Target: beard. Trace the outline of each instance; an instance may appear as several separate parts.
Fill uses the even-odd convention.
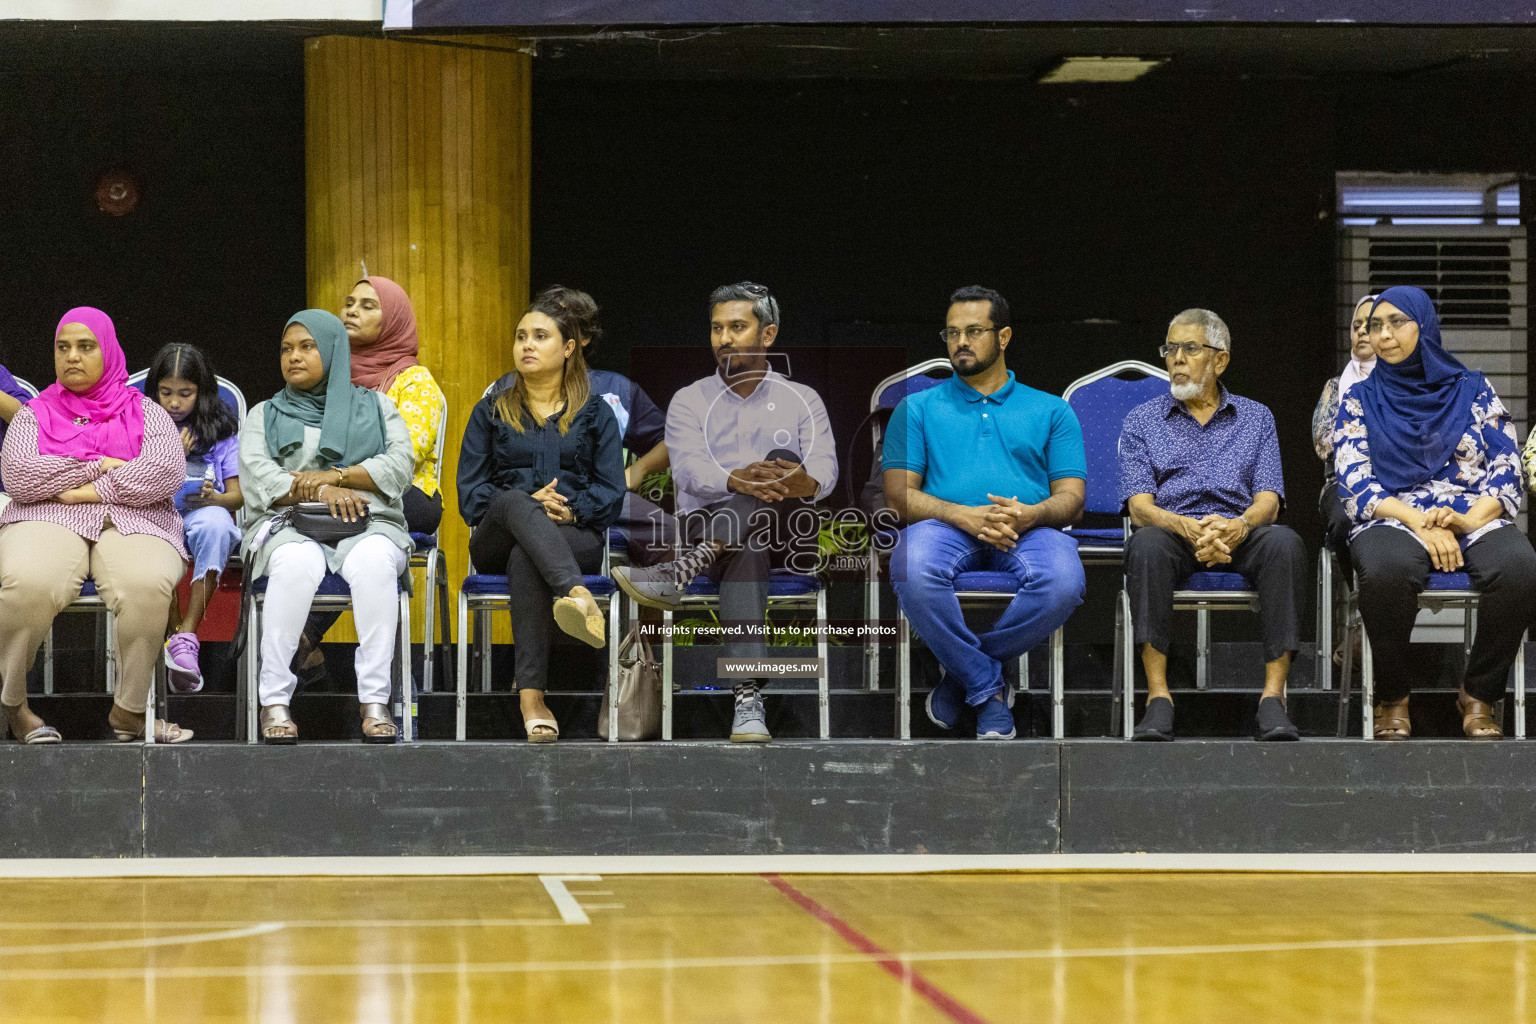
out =
[[[1000,347],[994,345],[988,353],[971,351],[974,361],[970,367],[964,369],[956,360],[961,353],[951,357],[951,365],[957,375],[964,378],[973,377],[986,372],[997,362],[1001,355]]]
[[[1185,384],[1170,383],[1170,392],[1177,401],[1185,402],[1197,398],[1203,393],[1209,374],[1208,372],[1196,380],[1192,380]]]
[[[737,377],[748,373],[761,372],[766,368],[766,348],[759,345],[749,347],[733,348],[716,353],[718,369],[723,377]]]

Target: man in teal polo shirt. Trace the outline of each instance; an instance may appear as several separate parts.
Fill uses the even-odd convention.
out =
[[[978,739],[1012,739],[1016,733],[1002,678],[1002,664],[1023,654],[1051,635],[1082,601],[1086,580],[1075,542],[1060,530],[1080,520],[1085,496],[1086,463],[1080,424],[1065,400],[1018,383],[1003,359],[1012,336],[1007,302],[994,290],[971,285],[952,294],[945,328],[941,331],[955,374],[947,382],[904,399],[894,412],[884,443],[884,489],[888,505],[907,523],[892,557],[892,581],[900,606],[946,672],[926,703],[928,716],[938,727],[952,729],[967,704],[976,709]],[[978,570],[1012,575],[1018,592],[990,629],[978,635],[966,625],[954,588],[957,575]]]

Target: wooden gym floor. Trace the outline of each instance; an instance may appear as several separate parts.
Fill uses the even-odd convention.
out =
[[[1532,875],[1382,875],[1134,872],[912,875],[528,876],[388,878],[7,879],[0,923],[0,1021],[468,1022],[815,1022],[825,1024],[957,1022],[1178,1022],[1504,1022],[1536,1019],[1536,876]]]

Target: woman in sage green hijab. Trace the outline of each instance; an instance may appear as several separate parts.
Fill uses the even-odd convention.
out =
[[[268,577],[260,643],[260,736],[265,743],[296,743],[299,732],[288,711],[297,680],[289,668],[314,596],[327,572],[338,574],[349,586],[360,641],[355,661],[364,742],[394,742],[397,732],[389,710],[392,656],[397,636],[399,586],[409,585],[408,554],[411,548],[400,497],[411,481],[414,458],[407,427],[387,397],[351,383],[348,340],[340,319],[327,311],[305,310],[290,319],[281,338],[280,365],[286,387],[248,413],[241,433],[240,468],[246,519],[243,549],[253,557],[252,578]],[[317,542],[274,520],[286,506],[308,501],[324,502],[334,518],[351,522],[367,511],[367,529],[332,544]]]

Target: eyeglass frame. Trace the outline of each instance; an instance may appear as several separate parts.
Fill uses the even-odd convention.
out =
[[[1169,349],[1175,346],[1188,357],[1194,355],[1196,347],[1218,352],[1224,352],[1228,350],[1205,343],[1188,342],[1172,343],[1164,342],[1158,349],[1160,357],[1167,359],[1169,353]]]
[[[1402,329],[1410,323],[1419,324],[1412,316],[1398,316],[1396,317],[1379,318],[1373,317],[1367,320],[1366,328],[1368,337],[1374,337],[1382,335],[1385,329],[1390,329],[1394,336],[1398,330]]]
[[[998,327],[983,327],[973,324],[963,329],[946,327],[940,330],[940,338],[947,346],[950,342],[949,332],[954,329],[957,335],[956,341],[961,334],[971,341],[979,341],[986,333],[999,331]],[[972,331],[978,332],[974,337],[970,336]]]

